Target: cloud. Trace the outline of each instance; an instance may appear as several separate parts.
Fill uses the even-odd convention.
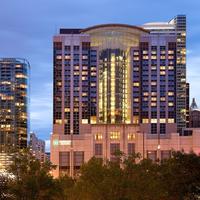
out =
[[[187,74],[188,80],[190,84],[190,98],[196,97],[198,105],[200,105],[200,94],[199,90],[200,80],[200,54],[199,56],[195,56],[191,55],[192,56],[188,56],[187,67]]]
[[[52,117],[53,115],[52,110],[53,112],[52,103],[52,83],[43,83],[45,84],[41,84],[37,92],[32,95],[31,94],[30,109],[31,129],[36,132],[38,133],[36,134],[41,136],[40,137],[44,139],[48,138],[52,128]]]
[[[45,140],[45,150],[46,152],[50,152],[50,140]]]

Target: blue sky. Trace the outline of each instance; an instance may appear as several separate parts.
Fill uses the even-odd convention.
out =
[[[52,38],[58,31],[60,27],[76,28],[78,27],[82,28],[96,24],[107,23],[123,23],[136,25],[140,25],[148,22],[163,21],[167,21],[179,14],[187,14],[187,48],[188,52],[187,59],[187,79],[191,85],[191,98],[195,96],[200,107],[200,22],[200,0],[169,0],[165,1],[157,0],[27,0],[2,0],[0,6],[0,57],[23,57],[28,59],[31,65],[31,101],[30,105],[31,117],[31,130],[36,132],[37,135],[48,142],[50,134],[52,130],[52,72]]]

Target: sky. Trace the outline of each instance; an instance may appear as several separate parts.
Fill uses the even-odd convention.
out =
[[[200,106],[200,15],[200,0],[169,0],[165,1],[159,0],[1,0],[0,7],[0,57],[21,57],[25,58],[29,61],[31,66],[30,83],[30,117],[31,131],[34,131],[38,137],[45,140],[47,145],[47,152],[49,149],[49,141],[52,130],[52,113],[53,107],[52,102],[53,84],[52,43],[52,37],[57,34],[60,28],[83,28],[97,24],[114,23],[122,23],[134,25],[140,25],[149,22],[164,21],[168,21],[178,14],[187,14],[187,80],[190,84],[190,98],[195,97],[198,105]]]

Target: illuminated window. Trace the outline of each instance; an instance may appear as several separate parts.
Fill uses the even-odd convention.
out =
[[[79,75],[79,72],[74,72],[74,75]]]
[[[142,53],[144,54],[148,54],[148,51],[147,50],[143,50]]]
[[[16,74],[16,76],[14,77],[19,78],[27,78],[27,76],[23,74]]]
[[[156,97],[152,97],[151,100],[152,101],[157,101],[157,98]]]
[[[166,100],[165,97],[161,97],[160,100],[161,101],[165,101]]]
[[[164,71],[160,71],[160,75],[165,75],[167,73]]]
[[[152,71],[153,70],[156,70],[157,68],[157,66],[151,66]]]
[[[88,56],[87,55],[83,55],[82,58],[83,59],[88,59]]]
[[[168,68],[169,70],[173,70],[174,68],[174,66],[169,66]]]
[[[92,88],[93,87],[96,86],[96,83],[91,83]]]
[[[168,54],[174,54],[174,51],[172,50],[168,50]]]
[[[139,60],[139,57],[133,57],[135,58],[132,60],[137,61]]]
[[[59,81],[58,83],[57,81],[57,86],[61,86],[62,84],[63,83]]]
[[[159,54],[165,54],[166,53],[165,50],[163,50],[159,52],[161,53]]]
[[[152,86],[156,86],[157,84],[157,82],[156,81],[152,81],[151,84]]]
[[[102,140],[103,138],[103,137],[102,133],[96,133],[95,136],[95,140]]]
[[[149,119],[142,119],[142,123],[149,123]]]
[[[173,102],[169,102],[168,105],[170,106],[174,106],[174,103]]]
[[[87,66],[83,66],[82,68],[83,70],[87,70],[89,68]]]
[[[57,55],[56,58],[57,59],[62,59],[62,56],[61,55]]]
[[[15,67],[17,68],[21,68],[23,66],[19,64],[16,64]]]
[[[69,55],[65,55],[65,59],[71,59],[71,56]]]
[[[134,140],[136,136],[135,137],[135,133],[128,133],[128,140]]]
[[[148,59],[149,57],[146,55],[142,57],[144,60]]]
[[[157,119],[151,119],[151,123],[157,123]]]
[[[165,70],[167,68],[164,66],[160,66],[160,70]]]
[[[143,96],[148,96],[150,94],[147,92],[143,92]]]
[[[160,123],[166,123],[166,119],[165,118],[161,118],[160,121]]]
[[[88,124],[88,119],[82,119],[82,124]]]
[[[151,102],[151,106],[154,107],[158,104],[155,102]]]
[[[90,123],[92,124],[96,124],[96,116],[91,116],[90,119]]]
[[[134,98],[134,102],[139,102],[139,98]]]
[[[168,92],[168,96],[173,96],[174,94],[174,92]]]
[[[133,86],[139,86],[139,82],[135,82],[134,81]]]
[[[173,118],[169,118],[168,121],[168,123],[174,123],[174,119]]]
[[[148,101],[148,97],[144,97],[143,100],[144,101]]]
[[[60,119],[56,119],[55,122],[57,124],[62,124],[62,120]]]
[[[83,76],[82,79],[83,80],[88,80],[88,77]]]
[[[82,93],[83,98],[84,96],[88,96],[88,94],[89,93],[86,92]]]
[[[91,72],[91,76],[96,76],[96,72]]]
[[[79,70],[79,66],[74,66],[74,70]]]
[[[161,57],[160,55],[160,59],[166,59],[166,57],[162,55]]]
[[[115,140],[119,140],[120,138],[120,132],[116,131],[114,132],[110,132],[110,139]]]
[[[151,59],[157,59],[157,56],[151,56]]]
[[[88,75],[88,72],[86,71],[82,71],[82,75]]]

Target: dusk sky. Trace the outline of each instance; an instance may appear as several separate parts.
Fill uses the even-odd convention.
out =
[[[97,24],[108,23],[122,23],[134,25],[141,25],[148,22],[163,21],[168,21],[178,14],[187,14],[187,80],[190,84],[190,98],[195,97],[200,107],[200,0],[168,0],[164,1],[158,0],[11,0],[2,0],[0,6],[0,57],[21,57],[25,58],[30,62],[31,68],[31,77],[30,86],[31,86],[30,99],[31,130],[35,132],[39,138],[46,140],[48,146],[50,134],[52,131],[52,80],[53,75],[52,71],[53,67],[52,60],[52,39],[53,35],[57,34],[60,27],[73,28],[83,28]]]

